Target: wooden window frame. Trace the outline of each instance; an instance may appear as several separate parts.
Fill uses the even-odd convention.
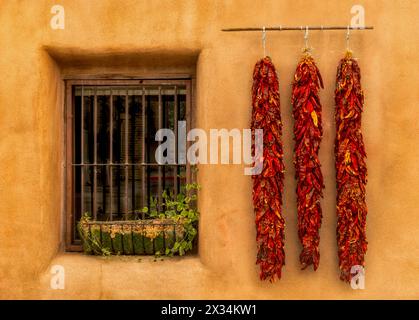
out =
[[[74,239],[75,217],[74,211],[75,205],[75,196],[73,163],[75,146],[73,137],[74,127],[73,115],[75,108],[75,101],[73,93],[73,86],[145,86],[149,85],[168,86],[186,86],[186,129],[188,133],[192,125],[192,113],[194,101],[194,94],[193,87],[195,83],[192,77],[185,77],[166,79],[160,79],[156,78],[152,79],[133,78],[133,77],[113,79],[101,79],[99,75],[98,77],[85,77],[74,79],[65,79],[64,128],[64,154],[65,162],[64,166],[65,170],[64,179],[64,190],[65,232],[65,251],[82,251],[80,240]],[[191,182],[191,170],[188,161],[186,164],[186,182]],[[187,149],[191,144],[188,140],[186,144]]]

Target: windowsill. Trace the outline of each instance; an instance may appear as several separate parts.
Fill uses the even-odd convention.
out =
[[[45,299],[152,299],[165,297],[169,299],[190,297],[194,290],[198,290],[195,295],[200,296],[200,284],[209,276],[209,272],[202,263],[198,255],[191,255],[182,257],[162,258],[156,259],[152,256],[115,256],[107,257],[91,256],[78,253],[60,253],[54,258],[46,271],[41,277],[40,289]],[[53,265],[60,265],[64,267],[65,273],[65,290],[54,290],[50,288],[51,277],[50,270]]]
[[[75,259],[79,259],[93,263],[97,262],[102,263],[118,263],[116,262],[125,263],[151,263],[155,264],[158,262],[162,263],[167,262],[172,262],[180,263],[192,260],[200,260],[198,255],[194,254],[189,254],[184,256],[164,257],[157,258],[153,255],[115,255],[107,256],[89,255],[82,252],[61,252],[53,259],[57,259],[61,258],[66,259]]]

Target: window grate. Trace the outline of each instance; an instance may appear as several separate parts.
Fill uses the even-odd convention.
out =
[[[68,80],[67,85],[67,115],[66,119],[67,183],[67,248],[79,250],[80,240],[75,226],[84,212],[88,212],[94,221],[114,221],[144,218],[144,213],[139,213],[142,207],[149,206],[151,197],[156,198],[161,209],[161,195],[164,190],[178,193],[182,184],[188,183],[189,167],[185,164],[179,164],[177,159],[178,141],[177,121],[186,121],[189,127],[189,121],[191,96],[190,80],[146,80],[142,81],[136,80],[91,80]],[[155,153],[158,143],[154,140],[155,134],[159,128],[172,128],[176,138],[176,164],[161,165],[156,162]]]

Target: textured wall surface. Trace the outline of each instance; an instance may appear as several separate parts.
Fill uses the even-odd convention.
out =
[[[309,40],[325,85],[320,94],[323,107],[324,134],[320,153],[326,188],[322,204],[324,217],[321,232],[321,262],[317,272],[299,270],[298,256],[300,249],[297,235],[295,186],[292,150],[291,80],[303,45],[302,32],[267,33],[267,51],[278,69],[284,129],[285,176],[284,214],[286,221],[286,263],[281,280],[274,284],[259,282],[255,259],[256,251],[254,217],[251,201],[251,179],[245,176],[241,165],[202,165],[198,176],[203,189],[198,197],[201,214],[199,256],[153,262],[150,258],[116,257],[105,259],[62,252],[62,150],[64,92],[62,78],[65,74],[102,73],[138,74],[192,72],[196,63],[196,107],[194,114],[196,125],[206,130],[213,128],[248,128],[250,124],[252,72],[255,63],[263,54],[260,33],[221,33],[223,27],[275,25],[346,25],[350,22],[352,1],[232,1],[176,1],[60,0],[65,9],[65,30],[50,29],[51,8],[57,1],[0,0],[0,75],[0,179],[0,298],[272,298],[276,299],[315,298],[419,298],[419,181],[419,117],[417,106],[419,96],[417,67],[419,45],[417,16],[419,5],[417,1],[358,1],[366,8],[366,24],[375,26],[375,31],[352,32],[351,46],[360,64],[364,91],[366,96],[363,129],[368,157],[369,182],[367,188],[368,217],[367,230],[369,248],[366,258],[366,290],[352,290],[350,286],[340,281],[337,262],[333,141],[335,135],[333,94],[337,64],[345,49],[345,32],[311,32]],[[64,265],[66,272],[66,289],[50,290],[50,267],[54,264]]]

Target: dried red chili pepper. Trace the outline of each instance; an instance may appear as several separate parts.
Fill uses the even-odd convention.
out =
[[[258,61],[255,66],[253,75],[252,102],[253,107],[251,128],[254,136],[255,129],[263,129],[263,168],[261,173],[253,176],[253,204],[256,217],[258,254],[256,263],[260,265],[260,279],[274,281],[281,278],[281,268],[285,264],[284,241],[284,228],[285,222],[282,216],[282,198],[284,182],[284,171],[282,137],[282,126],[280,110],[279,84],[275,68],[270,58],[266,57]],[[254,138],[251,146],[255,152]]]
[[[319,71],[311,55],[306,52],[297,67],[293,82],[292,97],[294,124],[294,138],[295,142],[294,155],[294,162],[296,171],[297,187],[298,235],[303,248],[300,257],[300,262],[303,269],[312,264],[315,271],[318,267],[320,258],[319,247],[320,236],[319,233],[322,217],[322,211],[320,203],[320,199],[323,195],[322,191],[324,187],[322,172],[318,156],[319,148],[322,135],[322,126],[321,107],[320,100],[318,95],[320,87],[323,88],[323,82]]]
[[[335,151],[335,160],[337,187],[337,214],[338,218],[337,229],[337,236],[340,276],[342,280],[349,282],[351,278],[351,267],[357,265],[364,266],[364,258],[367,249],[366,230],[366,221],[367,209],[365,195],[365,189],[367,180],[366,155],[361,129],[361,116],[363,109],[364,97],[360,81],[361,77],[358,63],[351,56],[349,51],[346,56],[340,61],[337,71],[335,98],[336,107],[335,114],[336,128]]]

